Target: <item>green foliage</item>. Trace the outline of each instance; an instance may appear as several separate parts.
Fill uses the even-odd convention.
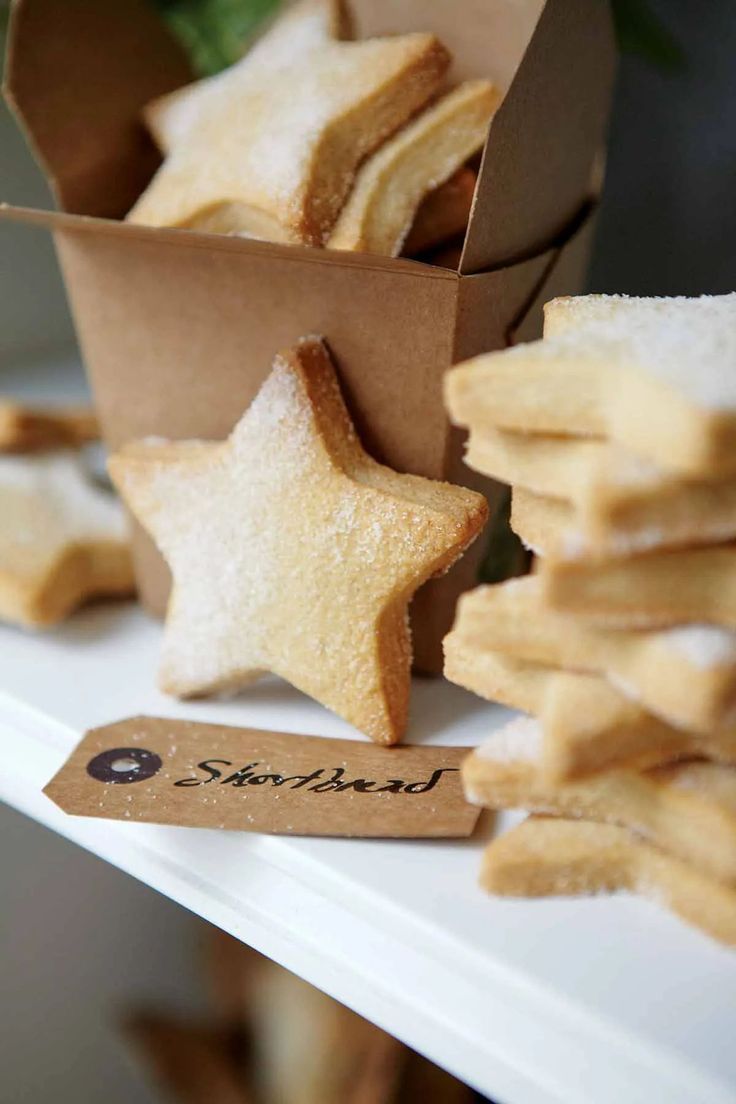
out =
[[[5,41],[9,16],[9,0],[0,0],[0,76],[1,78],[4,66]]]
[[[485,584],[493,584],[525,573],[528,569],[530,558],[519,539],[510,529],[511,499],[511,490],[507,487],[503,492],[496,511],[491,520],[486,536],[487,548],[478,570],[478,581]]]
[[[189,53],[196,71],[201,75],[210,75],[234,63],[241,55],[249,40],[262,22],[279,6],[280,0],[154,0]],[[659,68],[671,72],[682,68],[685,59],[682,48],[659,18],[651,11],[647,0],[611,0],[618,41],[622,51],[638,54]],[[0,0],[0,51],[4,47],[10,0]]]
[[[669,73],[681,70],[684,66],[685,60],[683,51],[680,45],[661,21],[651,10],[645,0],[612,0],[614,22],[619,46],[622,52],[638,54],[655,66]]]
[[[245,47],[260,23],[278,7],[279,0],[155,0],[164,16],[189,53],[195,70],[201,75],[211,75],[234,63],[242,54]]]
[[[187,49],[199,74],[208,75],[218,71],[236,61],[259,24],[279,6],[279,0],[154,0]],[[684,61],[682,49],[662,21],[653,13],[646,0],[611,0],[619,46],[623,52],[636,53],[657,67],[670,72],[680,69]],[[8,1],[0,0],[0,14]]]

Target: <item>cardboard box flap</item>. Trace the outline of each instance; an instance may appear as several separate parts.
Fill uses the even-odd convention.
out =
[[[186,57],[153,9],[143,0],[14,0],[11,10],[5,78],[6,97],[27,134],[60,206],[69,212],[118,217],[125,213],[143,190],[160,160],[140,121],[140,110],[146,102],[193,79]]]
[[[616,48],[609,2],[597,0],[444,0],[352,0],[358,35],[394,33],[420,29],[435,32],[450,48],[456,60],[452,79],[491,77],[507,94],[490,127],[460,268],[462,274],[478,273],[542,251],[564,234],[589,196],[592,156],[604,141],[615,70]]]
[[[490,77],[504,92],[509,88],[536,27],[546,0],[347,0],[351,9],[356,38],[425,30],[436,34],[446,45],[453,55],[454,63],[450,76],[452,82],[479,77]]]
[[[271,257],[277,260],[291,260],[336,268],[358,268],[366,272],[376,271],[387,272],[399,277],[403,274],[415,278],[442,280],[457,283],[459,274],[448,268],[430,265],[408,258],[395,258],[288,244],[281,244],[228,235],[168,227],[157,228],[134,224],[120,220],[16,206],[0,202],[0,221],[16,222],[44,228],[53,232],[66,231],[103,237],[147,242],[153,248],[162,243],[169,246],[206,251],[210,253],[235,253],[257,257]]]

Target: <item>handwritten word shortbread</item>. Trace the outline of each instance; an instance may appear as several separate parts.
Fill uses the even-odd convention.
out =
[[[185,697],[238,688],[267,670],[281,676],[381,743],[395,743],[405,731],[410,683],[411,650],[406,608],[415,590],[430,577],[448,569],[480,531],[488,513],[485,498],[471,491],[409,475],[400,475],[376,463],[362,449],[345,408],[327,350],[318,338],[308,338],[275,359],[271,375],[225,443],[143,441],[126,447],[110,460],[111,477],[135,514],[152,535],[172,569],[174,584],[167,617],[160,681],[163,690]]]

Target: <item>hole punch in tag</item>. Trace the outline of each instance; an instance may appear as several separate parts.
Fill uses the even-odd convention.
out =
[[[64,811],[74,815],[184,826],[312,836],[410,838],[468,837],[474,829],[481,811],[464,800],[459,767],[469,748],[413,746],[387,748],[367,743],[150,717],[135,717],[89,731],[43,792]]]
[[[87,773],[97,781],[109,784],[127,784],[146,780],[156,774],[163,765],[160,757],[147,749],[137,748],[114,748],[94,756],[87,765]]]

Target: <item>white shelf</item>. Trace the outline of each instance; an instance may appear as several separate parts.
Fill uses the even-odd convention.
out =
[[[40,791],[87,728],[142,712],[330,736],[357,736],[349,727],[282,683],[266,680],[235,700],[181,705],[161,695],[153,688],[160,628],[132,605],[89,609],[52,634],[35,636],[0,627],[0,798],[258,949],[357,1010],[503,1104],[736,1104],[736,1003],[736,957],[652,905],[622,896],[584,901],[515,902],[490,899],[475,887],[481,849],[493,826],[487,818],[473,840],[464,842],[357,841],[293,839],[82,819],[65,816]],[[508,714],[440,681],[418,681],[414,688],[412,742],[475,744]],[[2,371],[2,390],[36,400],[76,401],[84,395],[83,375],[74,357]]]
[[[504,1104],[734,1104],[736,1097],[735,1007],[736,957],[652,905],[622,896],[584,901],[515,902],[489,899],[475,887],[483,838],[492,830],[487,821],[476,838],[466,842],[400,842],[278,838],[81,819],[64,816],[40,791],[86,728],[133,714],[148,713],[334,736],[355,735],[349,727],[280,682],[265,681],[235,700],[181,705],[161,696],[153,686],[160,627],[131,605],[90,609],[50,635],[34,636],[0,628],[0,798],[286,965]],[[415,683],[411,741],[476,744],[506,713],[440,681]]]

